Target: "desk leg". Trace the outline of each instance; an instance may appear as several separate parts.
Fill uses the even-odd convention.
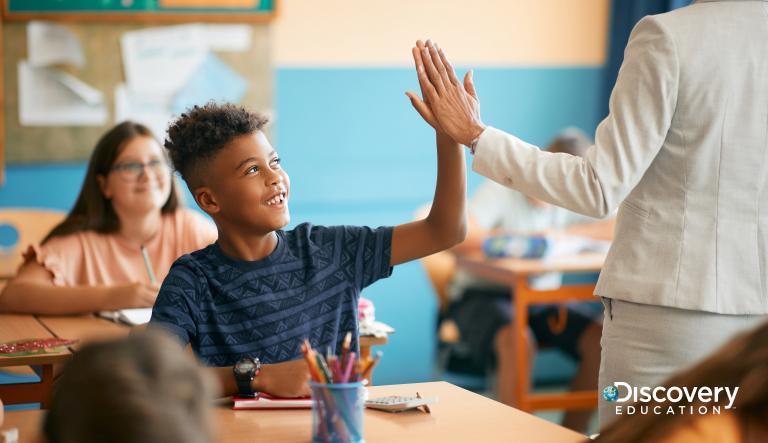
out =
[[[40,384],[42,393],[41,409],[48,409],[50,405],[51,396],[53,388],[54,378],[54,364],[48,364],[41,366],[39,374],[41,380]]]
[[[51,392],[53,388],[53,364],[47,364],[40,366],[33,366],[33,368],[40,378],[41,382],[31,383],[17,383],[0,385],[0,396],[6,405],[16,404],[37,403],[41,403],[42,408],[45,409],[49,406]]]
[[[513,294],[513,328],[515,344],[516,365],[515,376],[515,387],[517,408],[526,411],[530,411],[529,394],[531,380],[530,367],[528,348],[528,317],[529,295],[527,276],[521,275],[516,278]]]
[[[366,359],[370,357],[371,353],[371,346],[360,345],[360,357],[359,355],[360,360]],[[369,382],[368,386],[373,386],[373,372],[372,370],[368,381]]]

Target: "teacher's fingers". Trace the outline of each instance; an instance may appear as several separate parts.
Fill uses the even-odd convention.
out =
[[[464,77],[464,88],[473,98],[479,102],[479,99],[477,95],[475,87],[473,83],[473,70],[469,70]]]
[[[425,100],[430,99],[434,100],[438,98],[438,94],[428,77],[425,68],[421,54],[421,50],[417,47],[413,47],[412,50],[413,57],[417,72],[417,76],[422,94]]]
[[[438,52],[437,48],[433,42],[428,41],[427,46],[430,58],[438,74],[443,85],[447,87],[452,84],[451,80],[443,63]]]
[[[430,53],[430,43],[428,40],[426,45],[421,51],[421,58],[425,67],[426,72],[430,82],[432,84],[439,95],[443,94],[445,90],[445,86],[442,80],[441,76],[433,62],[433,59]]]
[[[455,85],[459,85],[459,82],[456,76],[455,71],[445,55],[443,50],[435,43],[436,48],[440,59],[446,70],[451,83]]]

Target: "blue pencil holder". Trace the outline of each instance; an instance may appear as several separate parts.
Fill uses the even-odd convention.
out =
[[[322,384],[310,382],[311,393],[313,401],[312,406],[312,443],[364,443],[364,415],[366,391],[364,385],[360,382],[340,384]]]

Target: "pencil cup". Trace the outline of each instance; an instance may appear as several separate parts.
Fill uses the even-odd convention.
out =
[[[364,386],[361,382],[338,384],[324,384],[309,382],[313,401],[312,406],[312,443],[364,443],[364,408],[366,391]]]

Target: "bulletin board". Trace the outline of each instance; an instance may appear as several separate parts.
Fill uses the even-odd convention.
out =
[[[27,21],[6,21],[0,27],[0,49],[3,53],[2,88],[0,92],[3,114],[0,135],[4,125],[5,135],[0,141],[4,146],[4,152],[0,148],[0,158],[4,158],[6,163],[22,164],[27,163],[74,161],[82,161],[87,159],[97,139],[115,123],[115,87],[125,81],[120,39],[125,32],[164,25],[159,23],[117,22],[89,22],[83,23],[78,20],[60,22],[79,37],[86,60],[82,69],[64,66],[58,68],[72,75],[100,91],[104,96],[108,114],[107,124],[99,126],[22,126],[19,119],[18,68],[19,62],[27,58]],[[213,53],[247,82],[245,94],[240,103],[254,110],[269,111],[272,107],[273,84],[270,57],[269,30],[266,25],[249,23],[251,30],[251,45],[246,51]],[[196,0],[166,0],[170,3],[190,3]],[[87,3],[100,4],[108,2],[82,0],[74,3]],[[9,0],[5,0],[4,7],[8,6]],[[46,3],[60,3],[55,0]]]
[[[2,0],[3,16],[6,21],[49,20],[74,20],[81,23],[89,21],[102,22],[123,22],[128,20],[136,22],[188,22],[198,20],[209,22],[232,22],[267,23],[274,19],[277,13],[278,0],[65,0]]]

